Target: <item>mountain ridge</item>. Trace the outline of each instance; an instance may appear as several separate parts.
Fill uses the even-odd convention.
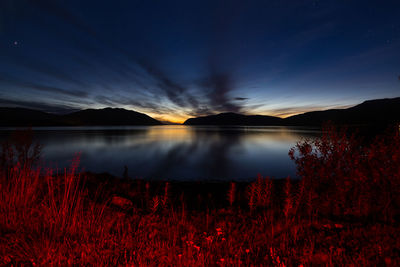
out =
[[[32,109],[22,108],[0,108],[0,126],[106,126],[129,125],[161,125],[162,123],[146,114],[120,108],[88,109],[82,110],[61,115],[54,114]]]
[[[225,113],[222,113],[214,115],[205,116],[203,117],[191,118],[185,121],[183,125],[202,125],[206,124],[211,125],[253,125],[281,123],[284,119],[276,117],[260,115],[246,115],[229,112]]]
[[[262,115],[246,115],[229,112],[187,119],[183,124],[186,125],[218,125],[225,126],[230,125],[253,126],[319,126],[328,121],[338,124],[360,125],[365,124],[386,124],[400,121],[400,97],[395,98],[390,98],[367,100],[359,104],[349,108],[343,109],[332,109],[320,111],[313,111],[284,118]],[[32,109],[20,108],[0,107],[0,126],[76,126],[106,126],[129,125],[162,125],[163,123],[145,114],[134,111],[121,108],[87,109],[59,115]]]
[[[389,98],[368,100],[349,108],[343,109],[332,109],[320,111],[315,111],[307,112],[282,119],[277,117],[261,115],[246,115],[234,113],[222,113],[194,118],[190,118],[184,122],[184,125],[231,125],[284,126],[319,126],[329,121],[335,124],[386,124],[400,121],[400,97],[395,98]],[[269,121],[268,123],[251,123],[253,124],[242,123],[250,118],[259,116],[258,122]],[[230,117],[228,121],[219,122],[219,118],[225,114],[230,114]]]

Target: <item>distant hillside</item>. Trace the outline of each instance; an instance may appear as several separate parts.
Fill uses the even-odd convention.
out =
[[[320,125],[326,121],[330,121],[336,124],[386,124],[400,121],[400,97],[397,98],[387,99],[369,100],[348,109],[335,109],[323,111],[308,112],[303,114],[296,115],[285,119],[285,124],[290,125]]]
[[[57,124],[59,120],[59,116],[52,114],[47,113],[40,111],[22,108],[0,108],[0,126],[29,126],[33,125],[38,126],[49,126],[55,124]]]
[[[247,125],[251,126],[264,125],[283,125],[283,119],[276,117],[271,116],[255,115],[244,115],[233,113],[222,113],[220,114],[188,119],[183,123],[186,125]]]
[[[282,125],[293,126],[319,126],[326,122],[330,121],[336,124],[346,124],[350,125],[363,124],[386,124],[396,122],[400,122],[400,97],[398,98],[387,99],[369,100],[350,108],[346,109],[334,109],[323,111],[308,112],[283,119],[271,116],[251,115],[243,115],[232,113],[222,113],[217,115],[213,115],[189,119],[184,122],[185,125],[247,125],[251,126],[255,125],[272,126]]]
[[[63,120],[66,124],[71,125],[158,125],[162,124],[158,121],[145,114],[133,111],[117,108],[107,108],[103,109],[88,109],[76,112],[69,114],[63,116]]]
[[[88,109],[64,115],[57,115],[35,110],[20,108],[0,108],[0,126],[88,126],[131,125],[160,125],[162,123],[145,114],[123,109],[114,108],[96,109]]]

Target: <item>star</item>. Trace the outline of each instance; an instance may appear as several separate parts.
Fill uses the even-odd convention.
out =
[[[18,45],[18,42],[16,41],[14,41],[14,45]]]

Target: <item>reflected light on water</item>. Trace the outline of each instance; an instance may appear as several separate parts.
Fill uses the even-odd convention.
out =
[[[296,177],[295,165],[288,156],[288,150],[303,138],[311,138],[319,133],[308,129],[281,127],[216,127],[172,125],[163,126],[119,127],[57,127],[34,129],[36,138],[44,147],[42,156],[48,166],[63,168],[68,165],[76,152],[81,152],[81,165],[86,170],[96,172],[107,172],[117,176],[122,176],[125,164],[128,168],[128,173],[131,178],[160,179],[187,180],[252,180],[259,174],[281,178],[287,176]]]

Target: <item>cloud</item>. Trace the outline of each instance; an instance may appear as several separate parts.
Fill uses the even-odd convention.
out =
[[[232,100],[229,95],[233,89],[231,75],[227,73],[216,71],[213,67],[210,71],[209,76],[204,79],[203,84],[204,87],[209,89],[206,95],[208,102],[208,108],[216,112],[238,112],[243,108]]]
[[[24,57],[14,54],[13,54],[11,58],[13,62],[17,62],[21,66],[31,70],[38,73],[41,73],[49,77],[55,78],[61,81],[74,84],[80,87],[86,87],[87,85],[86,83],[62,71],[58,68],[56,66],[45,63],[43,60],[34,59],[26,55],[22,56]]]
[[[240,101],[244,101],[249,99],[250,98],[242,97],[235,97],[234,100]]]
[[[164,113],[166,114],[171,113],[175,113],[178,111],[162,105],[158,101],[154,100],[155,101],[149,100],[140,100],[134,99],[130,97],[114,96],[110,96],[98,95],[94,97],[94,101],[99,104],[109,107],[115,107],[128,106],[134,109],[145,110],[143,111],[154,113],[159,113],[157,114]]]
[[[48,104],[40,102],[30,101],[13,100],[11,99],[0,98],[0,105],[3,107],[18,107],[25,108],[34,109],[50,113],[61,114],[65,114],[80,110],[78,108],[66,105],[56,104]]]
[[[213,111],[211,113],[220,112],[241,112],[242,106],[233,98],[230,95],[234,88],[233,69],[238,62],[236,57],[232,57],[231,52],[234,51],[235,44],[231,41],[231,35],[235,29],[235,23],[237,23],[240,13],[244,9],[244,4],[240,1],[234,1],[228,5],[225,3],[215,2],[213,9],[211,37],[208,44],[209,50],[209,55],[207,61],[207,69],[206,76],[201,84],[206,90],[207,108]]]
[[[313,111],[319,111],[331,109],[344,109],[350,107],[354,105],[338,105],[322,106],[309,105],[305,106],[291,107],[284,108],[272,109],[268,112],[271,116],[284,117],[282,118],[289,117],[295,115]]]
[[[206,99],[200,102],[199,97],[192,94],[188,88],[174,80],[159,68],[147,61],[142,60],[138,62],[147,72],[152,78],[156,80],[158,87],[162,90],[169,100],[180,108],[176,110],[169,109],[170,112],[181,113],[182,109],[186,109],[185,114],[191,116],[209,115],[219,110],[239,111],[235,104],[231,103],[227,95],[231,90],[229,77],[225,74],[212,74],[196,84],[200,86],[200,92],[198,92],[200,99]],[[158,111],[163,110],[158,102]]]
[[[185,99],[184,93],[186,93],[187,89],[170,78],[159,68],[149,62],[150,61],[142,60],[138,61],[138,62],[142,68],[146,70],[148,74],[156,80],[158,87],[164,91],[169,100],[180,107],[184,107],[188,105],[188,103]]]
[[[86,92],[79,90],[71,90],[63,89],[58,87],[39,84],[37,83],[24,81],[3,73],[0,73],[0,81],[3,82],[16,86],[28,88],[39,91],[53,93],[59,94],[76,97],[86,97],[88,96],[87,92]]]

